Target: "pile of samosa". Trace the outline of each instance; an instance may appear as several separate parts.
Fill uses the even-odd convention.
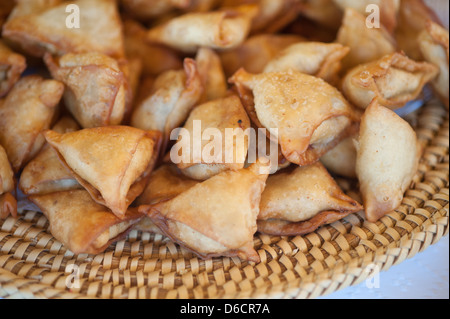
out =
[[[424,99],[424,90],[430,88],[448,109],[449,103],[449,36],[436,14],[420,0],[76,0],[1,0],[0,12],[0,218],[17,218],[23,203],[31,203],[48,218],[50,233],[74,253],[101,253],[132,229],[160,233],[203,258],[233,255],[256,263],[261,259],[253,244],[255,232],[279,236],[301,236],[364,209],[368,222],[375,222],[399,206],[417,171],[422,151],[413,128],[395,112],[412,101]],[[200,120],[203,136],[211,128],[223,134],[227,129],[265,129],[267,144],[275,143],[280,155],[268,171],[266,158],[247,159],[252,142],[244,136],[245,143],[223,144],[234,157],[234,161],[200,159],[189,163],[175,163],[168,154],[174,146],[189,154],[191,145],[176,136],[177,128],[192,133]],[[360,197],[348,197],[335,180],[337,176],[352,179],[359,184]],[[369,4],[377,4],[381,26],[369,29],[366,9]],[[209,139],[196,143],[205,149]]]

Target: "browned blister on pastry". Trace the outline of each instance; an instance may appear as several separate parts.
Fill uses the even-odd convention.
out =
[[[425,59],[427,61],[435,65],[439,68],[439,73],[436,79],[432,83],[433,87],[435,91],[447,108],[449,107],[449,31],[430,20],[427,24],[425,30],[419,35],[419,43],[421,52]]]
[[[77,180],[91,195],[95,201],[107,207],[120,218],[124,217],[129,206],[143,191],[159,154],[161,134],[155,131],[145,131],[131,127],[119,126],[110,126],[106,127],[95,128],[61,134],[51,131],[46,131],[45,136],[49,144],[57,151],[60,158],[66,167],[70,169],[72,174]]]
[[[303,37],[291,34],[262,34],[252,36],[247,39],[238,47],[232,50],[228,50],[220,53],[222,64],[226,75],[228,78],[241,68],[243,68],[251,73],[262,73],[267,64],[271,60],[284,49],[293,44],[304,41]]]
[[[271,139],[280,143],[282,153],[289,162],[302,166],[314,163],[323,155],[351,133],[355,125],[359,120],[359,115],[345,99],[341,93],[322,79],[296,71],[262,73],[257,75],[247,73],[245,70],[240,70],[229,80],[236,85],[244,105],[248,112],[251,119],[257,126],[268,129]]]
[[[362,210],[362,206],[343,192],[321,163],[317,163],[312,165],[287,169],[269,177],[264,191],[261,198],[260,211],[258,218],[258,231],[272,235],[293,236],[304,235],[315,230],[321,226],[328,224],[343,218],[348,215]]]
[[[64,191],[83,188],[73,176],[70,170],[63,165],[60,160],[57,152],[51,146],[47,144],[41,150],[24,168],[21,173],[18,186],[25,195],[42,195],[60,191]],[[78,125],[71,117],[62,117],[52,128],[53,131],[61,134],[80,130]]]
[[[245,39],[250,31],[252,20],[257,12],[257,7],[253,6],[239,6],[241,7],[225,9],[218,11],[195,13],[189,13],[176,17],[161,25],[155,27],[149,30],[147,36],[148,41],[163,44],[178,50],[189,53],[195,52],[201,47],[208,47],[214,49],[230,49],[239,46]]]
[[[119,240],[125,236],[135,223],[141,219],[142,215],[138,212],[137,208],[129,208],[124,215],[123,218],[119,218],[107,208],[95,202],[86,190],[72,190],[41,195],[35,195],[28,197],[32,202],[37,205],[49,221],[50,229],[51,234],[71,251],[75,254],[98,254],[104,251],[110,244]]]
[[[360,189],[363,199],[366,217],[370,222],[374,222],[401,205],[405,191],[408,189],[417,170],[421,153],[421,147],[417,140],[416,133],[407,122],[390,110],[374,100],[366,110],[362,118],[359,139],[357,143],[357,154],[356,171],[360,185]]]
[[[0,39],[0,98],[6,95],[17,81],[18,81],[21,75],[26,68],[26,61],[25,57],[20,54],[18,54],[13,51]]]
[[[15,172],[17,172],[30,160],[36,155],[44,144],[45,140],[41,133],[45,130],[50,128],[60,100],[64,90],[64,86],[61,82],[53,80],[46,80],[39,76],[33,75],[20,79],[6,97],[0,100],[0,144],[4,146],[10,161]]]
[[[198,72],[196,63],[193,59],[186,58],[184,62],[184,70],[177,70],[164,72],[155,80],[152,89],[147,97],[137,105],[133,112],[131,120],[131,126],[145,130],[157,130],[163,133],[163,148],[164,150],[170,137],[172,130],[176,128],[184,122],[192,109],[196,104],[200,98],[203,92],[203,87],[201,78]]]
[[[360,108],[365,109],[375,97],[380,104],[391,109],[401,108],[407,103],[419,97],[425,85],[435,78],[438,73],[438,69],[432,64],[424,62],[417,62],[410,59],[402,53],[395,53],[386,56],[376,61],[360,65],[350,70],[344,78],[342,84],[342,90],[349,101]]]
[[[247,157],[250,136],[248,130],[250,127],[250,120],[238,96],[233,95],[226,98],[214,100],[198,106],[192,111],[183,128],[185,134],[180,134],[177,142],[173,147],[171,151],[172,160],[177,159],[177,165],[185,175],[193,179],[200,180],[205,180],[223,171],[231,169],[238,170],[243,168]],[[198,137],[195,132],[199,133]]]
[[[15,182],[14,173],[11,166],[4,148],[0,144],[0,220],[6,218],[11,215],[14,217],[17,217],[17,202],[16,198],[12,195],[15,191]]]
[[[396,52],[396,44],[394,39],[390,33],[381,25],[380,28],[368,28],[366,25],[366,18],[358,12],[349,8],[345,10],[345,14],[337,36],[336,42],[341,44],[350,48],[350,52],[348,54],[343,60],[343,70],[348,70],[358,65],[370,62],[378,59],[386,55]]]
[[[253,236],[257,230],[256,219],[259,213],[259,205],[261,194],[264,189],[268,174],[260,174],[259,164],[255,164],[249,168],[236,171],[226,171],[192,187],[172,199],[153,206],[141,206],[140,211],[145,212],[152,220],[166,235],[179,244],[191,250],[202,258],[208,258],[218,256],[237,256],[243,259],[258,262],[259,256],[253,247]]]
[[[397,19],[401,0],[333,0],[343,11],[347,8],[351,8],[364,15],[367,16],[370,14],[375,15],[379,17],[379,21],[391,34],[395,31],[397,24]],[[372,23],[373,20],[369,17]],[[373,9],[376,8],[376,11]]]
[[[53,77],[65,84],[64,100],[65,104],[68,109],[83,128],[90,128],[95,127],[121,124],[127,109],[127,96],[129,87],[127,83],[127,79],[116,60],[103,54],[95,52],[75,54],[70,53],[58,58],[53,58],[50,54],[45,55],[45,61]]]
[[[441,23],[437,15],[432,9],[428,7],[424,0],[401,0],[398,16],[398,25],[395,31],[395,36],[398,48],[406,53],[409,58],[419,61],[423,59],[419,44],[418,37],[426,28],[427,21],[432,21],[440,25]]]
[[[124,48],[121,22],[116,2],[112,0],[78,0],[75,7],[68,7],[70,3],[60,0],[18,0],[16,6],[3,27],[3,36],[19,44],[30,55],[41,57],[47,52],[57,55],[61,55],[67,53],[98,52],[121,59],[124,55]]]
[[[302,42],[290,46],[282,51],[266,65],[264,72],[280,72],[287,71],[291,69],[307,74],[313,75],[323,79],[330,83],[337,83],[339,77],[339,73],[342,67],[341,61],[349,52],[349,48],[337,43]]]

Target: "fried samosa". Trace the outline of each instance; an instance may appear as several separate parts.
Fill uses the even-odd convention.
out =
[[[439,18],[435,12],[427,6],[424,0],[401,0],[398,18],[398,25],[395,34],[396,41],[399,49],[405,52],[407,56],[414,60],[419,61],[423,59],[419,44],[418,37],[426,28],[427,21],[432,21],[440,25],[441,23]]]
[[[195,13],[189,13],[176,17],[161,25],[155,27],[149,30],[147,36],[148,41],[163,44],[186,53],[194,53],[201,47],[206,47],[214,49],[231,49],[240,45],[245,39],[250,31],[252,20],[257,13],[258,9],[254,6],[240,6],[240,7],[225,9],[219,11]]]
[[[154,18],[172,11],[176,9],[185,9],[189,7],[191,0],[120,0],[121,3],[126,12],[135,18],[140,20],[147,21],[150,19]]]
[[[431,21],[428,21],[426,28],[419,36],[419,43],[421,52],[425,59],[427,61],[435,65],[439,68],[439,74],[432,84],[435,91],[447,108],[449,108],[449,32],[439,25]]]
[[[186,58],[184,62],[184,70],[168,71],[161,74],[155,81],[148,97],[139,103],[133,112],[131,120],[131,126],[145,130],[157,130],[163,133],[163,150],[165,149],[170,136],[171,132],[185,121],[192,109],[202,96],[203,90],[202,80],[198,71],[196,63],[193,59]]]
[[[116,2],[112,0],[76,0],[76,11],[68,11],[71,1],[55,0],[18,0],[16,6],[3,27],[3,36],[19,44],[29,55],[41,57],[47,52],[54,55],[62,55],[66,53],[75,53],[98,52],[117,58],[124,58],[124,46],[121,22]]]
[[[338,29],[341,23],[343,14],[339,6],[332,0],[302,0],[300,13],[307,18],[331,30]]]
[[[128,207],[143,191],[159,155],[161,135],[158,131],[147,131],[125,126],[110,126],[106,127],[94,128],[62,134],[50,130],[45,133],[46,140],[57,152],[64,165],[68,168],[76,179],[91,195],[96,202],[107,207],[119,218],[124,218]]]
[[[139,221],[142,217],[136,208],[129,208],[124,215],[123,218],[119,218],[107,208],[95,202],[86,190],[72,190],[41,195],[33,195],[28,198],[37,205],[49,221],[50,229],[51,234],[71,251],[75,254],[98,254],[106,250],[110,244],[124,238],[133,225]]]
[[[267,64],[278,54],[284,49],[293,44],[304,41],[303,37],[291,34],[262,34],[249,37],[244,43],[235,49],[226,51],[220,53],[223,68],[227,77],[231,76],[241,68],[243,68],[251,73],[262,73]]]
[[[354,139],[357,139],[357,133],[345,139],[341,142],[334,148],[328,152],[320,158],[321,163],[331,172],[340,176],[351,178],[356,178],[356,149],[354,143]]]
[[[260,174],[261,166],[257,163],[248,168],[237,171],[226,171],[192,187],[170,200],[153,205],[140,206],[139,210],[149,216],[156,225],[170,238],[179,244],[191,250],[202,258],[209,258],[217,256],[237,256],[243,259],[258,262],[260,258],[254,248],[253,241],[253,236],[257,230],[256,219],[259,213],[259,204],[268,174]],[[192,200],[201,198],[203,200]]]
[[[252,22],[252,26],[251,30],[253,34],[262,33],[274,33],[281,30],[292,21],[295,20],[300,10],[300,1],[296,0],[224,0],[221,5],[224,7],[234,7],[244,4],[254,4],[258,6],[258,12]]]
[[[145,205],[152,205],[172,199],[190,188],[200,183],[200,182],[189,178],[182,174],[180,170],[173,164],[163,164],[152,172],[147,185],[143,192],[136,200],[134,204],[138,206]]]
[[[183,175],[175,165],[171,164],[164,164],[151,173],[149,181],[144,191],[136,200],[133,204],[137,206],[148,205],[154,205],[172,199],[185,191],[200,183],[201,182],[190,179]],[[148,216],[144,216],[135,226],[134,228],[141,231],[160,234],[163,234],[159,228]]]
[[[336,43],[302,42],[290,46],[284,50],[266,65],[264,72],[283,72],[292,69],[303,73],[312,75],[321,78],[330,83],[337,83],[339,78],[338,75],[342,67],[341,60],[348,54],[350,49],[340,44]]]
[[[48,54],[45,55],[44,59],[49,70],[54,78],[64,83],[66,87],[64,94],[64,101],[67,108],[83,128],[91,128],[95,127],[121,124],[126,112],[127,93],[127,79],[116,60],[103,54],[95,52],[75,54],[70,53],[58,58],[54,58]]]
[[[0,39],[0,98],[4,97],[11,89],[13,86],[19,79],[21,75],[26,68],[26,60],[24,56],[13,51]]]
[[[233,95],[226,98],[211,101],[196,107],[191,113],[184,126],[184,131],[190,134],[180,134],[178,141],[173,147],[171,151],[172,162],[176,157],[178,167],[187,177],[197,180],[205,180],[223,171],[231,169],[238,170],[243,168],[246,160],[249,144],[249,137],[246,130],[250,128],[250,120],[238,96]],[[195,154],[197,145],[201,147],[198,147],[199,154]]]
[[[368,28],[366,25],[366,17],[351,8],[345,10],[344,20],[343,20],[337,36],[336,42],[341,44],[350,48],[350,52],[348,54],[343,60],[343,71],[348,70],[358,65],[370,62],[381,58],[386,55],[396,52],[396,44],[394,39],[388,31],[382,26],[379,28]]]
[[[125,38],[125,51],[128,58],[140,58],[142,65],[142,74],[146,76],[156,76],[163,72],[170,70],[177,70],[182,68],[182,60],[175,51],[167,47],[160,45],[149,43],[146,40],[146,34],[147,30],[137,22],[126,18],[123,23]]]
[[[356,146],[357,150],[356,170],[364,205],[366,217],[369,222],[374,222],[400,206],[405,192],[410,185],[417,171],[422,149],[417,140],[416,133],[408,123],[392,111],[381,105],[375,99],[366,110],[362,118],[358,142]]]
[[[17,218],[17,202],[16,198],[12,195],[15,191],[15,182],[14,173],[11,166],[4,148],[0,144],[0,220],[5,219],[10,215]]]
[[[197,53],[196,57],[196,61],[199,74],[202,80],[202,84],[204,89],[203,94],[198,103],[203,103],[209,101],[225,97],[227,94],[228,87],[227,86],[227,82],[221,62],[220,58],[217,53],[213,50],[206,48],[200,48]]]
[[[64,86],[61,82],[53,80],[48,80],[36,75],[31,75],[20,79],[5,98],[0,100],[0,144],[5,148],[14,171],[17,172],[30,160],[36,155],[45,143],[45,139],[41,133],[45,130],[50,128],[55,115],[64,90]]]
[[[362,206],[343,192],[321,163],[316,163],[308,166],[291,168],[270,176],[267,181],[265,189],[261,197],[260,210],[258,218],[258,231],[269,235],[290,236],[304,235],[314,231],[321,226],[341,219],[348,215],[363,210]]]
[[[263,127],[269,130],[271,139],[280,143],[282,153],[289,162],[302,166],[314,163],[323,155],[351,133],[355,124],[359,121],[359,115],[345,99],[338,90],[319,78],[296,71],[262,73],[257,75],[251,74],[241,69],[230,80],[237,88],[244,106],[253,122],[259,127]]]
[[[50,145],[46,144],[36,156],[26,165],[21,173],[18,186],[25,195],[42,195],[61,191],[65,191],[77,189],[81,189],[82,187],[73,176],[70,170],[65,167],[61,162],[57,153]],[[61,134],[76,131],[80,129],[77,123],[71,117],[62,117],[51,130]]]
[[[342,89],[344,94],[351,103],[365,110],[375,97],[380,104],[391,109],[397,109],[402,107],[407,103],[419,97],[425,85],[436,77],[438,73],[438,69],[432,64],[424,62],[417,62],[410,59],[402,53],[393,53],[373,62],[358,66],[349,71],[342,81]]]

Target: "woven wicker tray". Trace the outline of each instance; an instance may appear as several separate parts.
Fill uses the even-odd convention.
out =
[[[24,211],[18,220],[11,218],[0,222],[0,298],[149,298],[315,298],[361,282],[368,278],[371,274],[367,269],[376,267],[384,271],[424,250],[449,233],[449,126],[448,111],[437,102],[433,100],[410,119],[426,149],[412,187],[406,193],[402,206],[376,223],[368,223],[362,214],[355,214],[303,237],[274,237],[255,234],[255,246],[261,258],[261,263],[250,264],[237,258],[220,258],[204,261],[159,235],[132,231],[127,239],[114,244],[104,253],[97,255],[74,255],[48,233],[48,221],[40,212]],[[351,181],[339,181],[347,192],[353,192]],[[74,275],[78,275],[79,285],[69,289],[66,283],[73,283]]]

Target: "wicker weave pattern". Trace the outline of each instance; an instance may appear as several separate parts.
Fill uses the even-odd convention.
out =
[[[0,222],[0,297],[7,298],[234,298],[315,298],[364,281],[371,275],[369,269],[375,265],[384,271],[424,250],[449,233],[449,123],[447,111],[437,102],[432,101],[413,119],[419,138],[425,150],[418,173],[411,188],[407,191],[402,206],[376,223],[367,223],[361,215],[355,214],[303,237],[274,237],[262,235],[255,235],[255,246],[261,258],[261,263],[254,265],[235,258],[220,258],[204,261],[159,235],[132,231],[127,239],[112,245],[104,254],[75,256],[50,235],[46,218],[38,212],[25,212],[18,221],[12,218]],[[73,277],[70,265],[76,265],[80,279],[80,287],[68,289],[65,282]],[[340,181],[346,192],[352,193],[352,185],[347,181]]]

